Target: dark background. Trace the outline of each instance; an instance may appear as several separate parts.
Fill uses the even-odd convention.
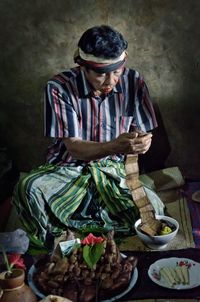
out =
[[[158,103],[171,146],[171,152],[167,162],[167,166],[179,166],[185,177],[198,177],[200,169],[200,141],[199,137],[200,125],[199,113],[200,109],[200,87],[199,83],[200,45],[199,33],[200,23],[200,1],[196,0],[106,0],[34,0],[0,0],[0,17],[0,44],[0,81],[1,85],[0,106],[0,140],[6,145],[12,158],[21,171],[27,171],[43,163],[46,147],[49,142],[43,135],[43,91],[47,80],[58,72],[73,66],[73,55],[78,40],[83,32],[88,28],[95,25],[106,24],[113,26],[124,34],[129,43],[128,54],[129,52],[128,66],[137,69],[146,79],[153,101]]]

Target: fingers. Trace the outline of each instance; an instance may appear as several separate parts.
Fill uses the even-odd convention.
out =
[[[144,149],[141,153],[141,154],[145,154],[149,149],[151,145],[151,141],[152,143],[151,139],[146,145]]]
[[[119,136],[118,138],[114,140],[114,147],[117,152],[117,153],[130,154],[143,154],[147,152],[150,147],[152,138],[152,134],[150,133],[148,133],[142,136],[137,132],[132,132],[130,133],[124,133],[120,135]]]
[[[123,134],[126,138],[133,139],[137,137],[138,137],[139,133],[138,135],[138,132],[131,132],[129,133],[123,133],[122,136]]]
[[[151,145],[152,139],[152,134],[145,134],[147,135],[140,137],[142,136],[138,136],[137,138],[131,140],[132,153],[141,154],[142,154],[146,153],[149,149]]]

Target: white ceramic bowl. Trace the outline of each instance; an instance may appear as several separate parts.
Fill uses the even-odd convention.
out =
[[[172,241],[176,235],[178,231],[179,227],[179,223],[173,218],[168,216],[162,215],[156,215],[156,219],[161,220],[163,220],[172,224],[175,226],[175,230],[169,234],[163,235],[152,236],[152,237],[142,232],[138,227],[141,223],[141,219],[140,219],[136,221],[134,226],[137,234],[141,241],[148,247],[152,249],[156,249],[157,250],[162,249],[166,247],[168,243]]]

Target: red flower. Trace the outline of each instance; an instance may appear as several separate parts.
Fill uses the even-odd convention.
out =
[[[185,261],[181,260],[178,264],[180,266],[187,266],[189,268],[193,265],[187,261]]]
[[[8,261],[10,265],[11,268],[15,267],[17,268],[26,269],[23,258],[22,259],[20,254],[11,254],[6,257],[8,257]]]
[[[185,261],[180,260],[182,261],[179,262],[179,266],[185,266],[186,265]]]
[[[87,245],[92,245],[96,244],[101,243],[105,240],[103,239],[105,238],[99,237],[94,236],[91,232],[89,235],[82,240],[81,241],[82,244]]]

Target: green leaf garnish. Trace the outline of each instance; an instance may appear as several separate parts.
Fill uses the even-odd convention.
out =
[[[103,252],[104,248],[104,247],[103,243],[97,243],[99,244],[91,245],[85,245],[83,248],[83,257],[86,263],[89,267],[91,269],[93,269],[94,265],[96,265],[96,264],[100,258]]]

